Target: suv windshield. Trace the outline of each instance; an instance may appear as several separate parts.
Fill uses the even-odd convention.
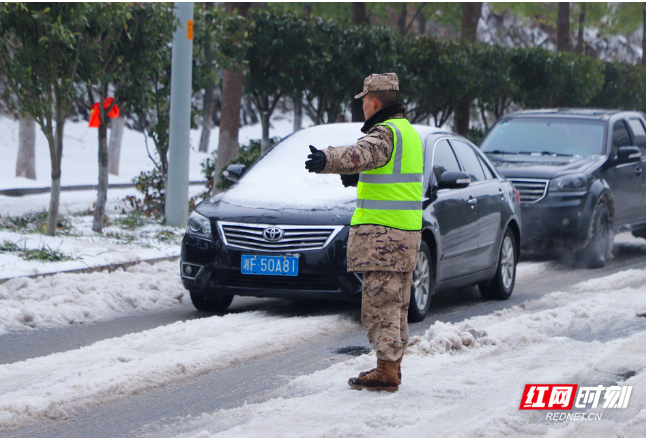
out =
[[[486,137],[481,146],[483,152],[491,154],[529,154],[577,156],[587,157],[602,154],[604,134],[604,126],[603,122],[563,119],[535,118],[537,119],[513,118],[501,122],[493,127],[492,132]]]

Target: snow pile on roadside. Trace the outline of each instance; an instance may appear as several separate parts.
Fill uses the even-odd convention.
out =
[[[0,285],[0,335],[10,331],[20,331],[51,328],[65,325],[78,324],[107,320],[139,311],[156,310],[172,308],[184,300],[186,292],[181,284],[178,261],[162,262],[153,265],[144,263],[111,272],[97,272],[85,274],[57,274],[49,277],[27,278],[15,278]]]
[[[47,417],[52,419],[65,418],[70,414],[96,404],[118,399],[152,388],[179,381],[271,353],[287,349],[322,334],[354,328],[360,324],[339,316],[277,318],[256,311],[220,317],[216,316],[173,324],[100,342],[78,349],[0,366],[0,433],[29,423],[36,418]]]
[[[633,287],[611,288],[617,282],[614,276],[595,280],[598,291],[583,291],[578,287],[566,292],[558,292],[493,314],[476,317],[457,324],[436,323],[422,336],[415,337],[402,365],[403,382],[398,393],[375,393],[352,390],[346,384],[346,379],[374,366],[374,355],[363,355],[307,376],[296,378],[282,389],[282,396],[265,402],[193,417],[178,418],[159,428],[150,427],[152,436],[243,437],[489,437],[538,436],[542,437],[609,436],[643,437],[646,418],[646,343],[646,319],[638,317],[635,311],[644,309],[646,271],[629,272]],[[545,421],[545,411],[522,411],[518,409],[525,384],[576,383],[582,386],[632,385],[633,393],[627,409],[582,409],[577,412],[603,413],[601,421]],[[492,344],[483,343],[484,338],[491,338]]]

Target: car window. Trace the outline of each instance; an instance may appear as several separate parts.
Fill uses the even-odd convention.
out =
[[[457,154],[465,168],[465,172],[470,175],[472,181],[481,181],[486,180],[484,172],[476,153],[467,143],[452,139],[449,143],[454,147]]]
[[[486,180],[493,180],[497,178],[495,176],[485,161],[479,156],[478,157],[480,163],[485,175]]]
[[[625,146],[631,146],[632,144],[628,130],[624,121],[620,120],[615,123],[613,127],[613,131],[612,144],[613,148],[617,148]]]
[[[435,177],[435,183],[439,182],[439,179],[444,172],[450,171],[461,172],[457,159],[453,150],[447,140],[442,140],[437,142],[434,149],[433,162],[433,174]]]
[[[494,126],[481,145],[481,151],[488,154],[536,154],[555,153],[588,157],[602,154],[604,145],[604,122],[570,119],[544,118],[513,118],[502,121]]]
[[[646,129],[643,123],[640,119],[634,118],[630,118],[628,122],[635,138],[635,142],[637,146],[639,146],[642,150],[642,154],[646,154]]]

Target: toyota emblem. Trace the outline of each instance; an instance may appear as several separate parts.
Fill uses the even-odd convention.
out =
[[[266,240],[271,241],[276,241],[280,240],[283,236],[285,232],[281,229],[276,227],[270,227],[263,230],[263,236]]]

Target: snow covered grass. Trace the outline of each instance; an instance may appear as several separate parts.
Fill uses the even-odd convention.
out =
[[[358,325],[350,320],[337,316],[277,319],[258,312],[250,312],[241,314],[207,318],[174,324],[101,342],[72,351],[0,366],[0,433],[43,416],[53,419],[66,418],[68,414],[98,403],[122,398],[158,386],[195,376],[294,346],[315,336],[335,331],[341,331]]]
[[[153,436],[242,437],[586,437],[644,437],[646,418],[646,345],[642,342],[646,336],[646,320],[638,315],[646,310],[644,299],[646,289],[617,286],[617,279],[623,279],[622,285],[646,285],[646,270],[634,270],[594,281],[594,288],[584,282],[565,292],[556,292],[494,314],[472,318],[456,324],[436,322],[424,334],[414,337],[402,364],[403,384],[395,394],[352,390],[346,383],[346,379],[374,366],[375,360],[373,353],[339,363],[310,375],[296,378],[280,391],[280,397],[264,402],[171,421],[162,428],[149,427]],[[583,412],[603,412],[601,421],[545,421],[545,411],[519,411],[524,386],[528,383],[577,383],[583,386],[633,385],[633,392],[627,409],[588,409]],[[604,334],[612,334],[619,325],[634,329],[623,338],[604,340]]]

